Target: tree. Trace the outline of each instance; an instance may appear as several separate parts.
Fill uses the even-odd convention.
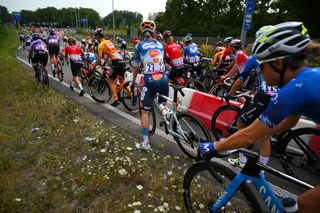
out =
[[[3,6],[0,6],[0,13],[1,23],[5,23],[13,21],[12,20],[11,14],[9,13],[7,8]]]
[[[129,27],[129,28],[137,23],[140,23],[143,19],[143,18],[142,14],[136,12],[124,11],[120,11],[116,10],[114,11],[115,21],[115,27],[118,28],[119,28],[121,23],[123,22],[125,25]],[[110,13],[102,19],[102,23],[109,28],[113,28],[113,14],[112,12]]]

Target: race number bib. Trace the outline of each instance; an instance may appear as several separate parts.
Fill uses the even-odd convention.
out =
[[[160,72],[164,72],[165,70],[165,66],[163,62],[159,62],[155,63],[156,62],[148,62],[150,63],[146,63],[144,69],[145,67],[145,74],[150,74]]]
[[[49,39],[49,43],[58,43],[57,39]]]
[[[81,56],[79,55],[70,55],[70,60],[73,61],[82,61]]]
[[[180,58],[174,59],[173,62],[174,67],[179,67],[183,65],[183,59],[181,56]]]

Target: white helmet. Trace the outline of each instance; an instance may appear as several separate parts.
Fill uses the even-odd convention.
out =
[[[264,26],[260,28],[259,29],[256,33],[255,36],[256,39],[266,31],[267,31],[272,27],[274,26],[272,25],[268,25]]]
[[[263,59],[271,55],[276,52],[284,52],[284,54],[292,54],[300,51],[308,45],[311,40],[308,34],[307,35],[307,30],[304,26],[302,22],[286,22],[274,26],[267,30],[261,33],[254,43],[252,50],[254,56],[259,59]]]

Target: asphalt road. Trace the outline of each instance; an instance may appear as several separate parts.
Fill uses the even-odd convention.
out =
[[[63,65],[64,74],[64,82],[61,83],[57,78],[50,78],[50,87],[61,93],[67,98],[74,100],[85,107],[93,114],[112,123],[125,130],[130,134],[134,135],[139,138],[141,138],[141,133],[139,113],[129,113],[121,104],[117,109],[108,104],[100,104],[91,99],[90,95],[88,94],[86,84],[84,87],[86,93],[82,98],[77,94],[80,92],[77,88],[73,91],[70,90],[69,86],[72,76],[70,67]],[[166,135],[163,128],[158,126],[156,133],[151,139],[151,145],[153,149],[162,149],[169,155],[175,155],[182,156],[182,163],[187,163],[191,165],[191,160],[187,158],[179,148],[172,138]],[[289,194],[293,197],[301,193],[305,190],[272,175],[266,174],[267,179],[272,185],[273,190],[275,191],[277,195],[282,196]],[[22,64],[32,71],[31,67],[28,63],[27,55],[27,51],[20,49],[17,57]],[[281,167],[278,159],[271,157],[268,164],[269,165],[277,169],[281,169]],[[51,73],[50,63],[49,61],[47,66],[50,75]],[[320,178],[311,176],[310,179],[315,178],[318,180]],[[157,121],[160,121],[160,118],[157,114]]]

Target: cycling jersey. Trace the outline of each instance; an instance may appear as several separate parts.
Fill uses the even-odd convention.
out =
[[[220,59],[223,55],[224,54],[224,50],[220,51],[219,51],[215,54],[213,59],[212,62],[213,65],[216,65]]]
[[[320,123],[320,115],[319,111],[320,107],[320,93],[319,95],[320,87],[320,67],[314,68],[309,68],[305,67],[294,78],[279,90],[273,95],[267,109],[259,116],[260,121],[272,129],[274,127],[290,114],[303,115],[319,123]]]
[[[68,46],[66,47],[65,48],[65,55],[66,59],[70,54],[70,61],[77,62],[82,62],[81,54],[83,55],[84,53],[82,49],[78,46]]]
[[[237,67],[238,71],[241,74],[242,73],[246,62],[248,58],[248,57],[245,53],[245,52],[241,50],[237,50],[239,51],[236,51],[235,56],[236,54],[236,58],[234,66]]]
[[[225,49],[223,53],[223,57],[222,55],[223,59],[222,57],[223,60],[227,60],[226,57],[230,57],[230,59],[234,61],[235,59],[236,61],[236,55],[235,54],[231,52],[231,48],[229,47]]]
[[[170,61],[170,65],[174,67],[179,67],[183,65],[184,64],[183,59],[183,58],[182,54],[180,50],[180,46],[177,44],[173,42],[174,43],[167,44],[164,48],[164,57],[169,59]]]
[[[59,36],[55,35],[49,35],[47,38],[47,43],[50,44],[52,43],[59,44],[60,41]]]
[[[196,44],[193,43],[185,47],[184,52],[184,56],[186,60],[186,62],[191,64],[198,63],[199,63],[200,59],[199,54],[199,52]]]
[[[149,40],[144,40],[135,46],[134,55],[134,66],[138,68],[140,64],[140,60],[143,64],[144,68],[144,74],[150,74],[162,72],[165,72],[165,66],[163,62],[163,58],[164,52],[163,46],[160,42],[156,40],[152,40],[148,41]]]
[[[140,40],[137,39],[133,41],[134,46],[135,45],[141,42],[140,41]]]
[[[102,58],[103,55],[107,55],[107,57],[111,60],[118,60],[122,59],[121,55],[119,54],[114,45],[110,40],[107,40],[103,39],[98,46],[98,56]]]
[[[32,41],[30,45],[30,50],[41,51],[48,52],[47,47],[47,46],[41,39],[37,39],[37,40]]]

